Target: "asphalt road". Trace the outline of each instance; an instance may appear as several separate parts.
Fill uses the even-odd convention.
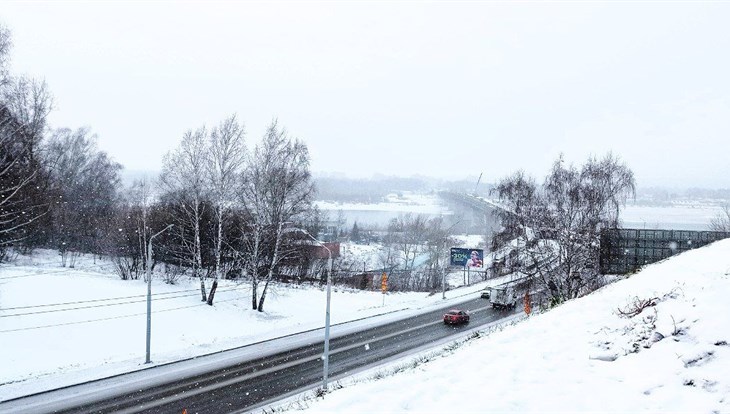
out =
[[[233,413],[249,411],[272,403],[282,398],[304,391],[316,388],[322,381],[323,364],[322,360],[323,344],[321,340],[311,344],[270,356],[236,364],[216,371],[78,407],[60,411],[67,413],[182,413],[184,408],[189,413]],[[373,327],[354,333],[330,339],[330,381],[347,376],[376,365],[387,359],[405,355],[410,351],[508,316],[513,312],[496,311],[490,308],[488,299],[474,298],[457,306],[470,312],[470,324],[453,326],[443,324],[442,317],[447,308],[443,308],[381,326]]]

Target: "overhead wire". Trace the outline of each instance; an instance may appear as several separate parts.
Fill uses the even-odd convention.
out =
[[[45,304],[22,306],[6,308],[0,308],[0,312],[4,311],[41,308],[116,301],[146,297],[146,294],[112,298],[96,299],[50,304]],[[0,315],[0,318],[34,315],[95,308],[99,308],[143,302],[147,299],[140,299],[114,303],[104,303],[95,305],[20,313],[5,315]],[[73,322],[0,330],[0,333],[5,333],[64,326],[112,320],[145,315],[146,313],[124,315]],[[152,293],[155,301],[195,296],[201,291],[196,288],[167,292]],[[23,275],[0,277],[0,281],[10,279],[57,274],[88,270],[83,268],[65,268],[62,269],[38,272]],[[154,311],[154,313],[173,311],[205,305],[208,303],[198,303],[198,304]],[[234,291],[245,282],[241,281],[231,287],[218,289],[217,293]],[[45,264],[54,264],[58,262],[36,263],[14,267],[32,267]],[[85,267],[101,268],[114,264],[105,263],[91,265]],[[215,303],[223,303],[240,299],[234,298],[232,299],[219,300]],[[188,292],[196,292],[191,294],[181,295],[175,294]],[[0,267],[2,269],[9,267]]]
[[[125,296],[110,298],[99,299],[83,300],[79,301],[45,304],[22,306],[6,308],[0,308],[0,311],[27,309],[46,307],[60,306],[99,302],[108,301],[112,301],[130,299],[148,296],[145,294],[141,294],[139,295]],[[160,296],[188,292],[200,292],[200,288],[196,289],[190,289],[168,292],[164,292],[152,293],[152,296]]]
[[[0,333],[6,333],[39,329],[58,327],[81,324],[105,321],[126,318],[145,315],[148,313],[144,312],[145,313],[140,313],[125,315],[103,318],[81,321],[70,322],[58,324],[45,325],[12,329],[0,330]],[[208,303],[199,303],[199,304],[154,311],[151,313],[159,313],[185,309],[205,305]],[[217,301],[219,303],[237,300],[239,298],[230,299]]]
[[[23,316],[41,314],[53,313],[94,308],[98,308],[146,302],[146,299],[137,299],[139,300],[132,300],[123,302],[102,304],[93,305],[49,310],[37,311],[4,315],[0,314],[0,318]],[[173,299],[187,297],[196,296],[197,294],[189,294],[154,298],[153,300],[157,301]],[[235,288],[225,289],[226,288],[217,290],[217,293],[227,292],[236,290]],[[32,307],[17,307],[15,308],[0,308],[0,311],[6,311],[12,309],[18,309],[22,308],[27,309]],[[44,304],[46,305],[37,305],[37,307],[58,306],[58,305]],[[146,298],[146,295],[136,295],[128,298],[142,297]],[[100,300],[93,300],[91,301],[86,301],[86,303],[98,301]],[[72,301],[66,304],[74,304]],[[82,303],[85,301],[81,301],[78,303]]]

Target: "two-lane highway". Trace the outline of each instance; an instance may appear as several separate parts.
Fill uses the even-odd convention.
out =
[[[272,355],[233,364],[224,368],[178,380],[157,386],[100,400],[80,406],[53,406],[53,392],[41,394],[33,397],[51,399],[48,412],[79,413],[178,413],[185,409],[190,413],[227,413],[247,411],[263,406],[290,395],[317,387],[322,381],[322,362],[323,344],[321,338],[311,343]],[[337,327],[333,327],[333,336],[330,342],[330,378],[334,380],[376,365],[390,358],[405,355],[407,352],[461,333],[468,329],[494,322],[511,314],[492,310],[487,299],[473,299],[460,304],[436,309],[414,316],[378,326],[373,326],[354,333],[337,336]],[[443,325],[442,314],[452,306],[470,311],[471,319],[469,325],[453,326]],[[22,408],[22,399],[9,402]]]

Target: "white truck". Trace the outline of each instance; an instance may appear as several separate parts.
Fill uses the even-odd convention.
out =
[[[493,308],[514,308],[524,297],[525,292],[529,289],[530,279],[527,277],[523,277],[518,279],[512,280],[489,288],[489,298]]]

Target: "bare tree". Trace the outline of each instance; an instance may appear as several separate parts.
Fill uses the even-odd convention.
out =
[[[342,209],[339,209],[337,213],[336,224],[336,228],[334,236],[336,238],[338,238],[344,233],[347,220],[344,213]]]
[[[160,183],[167,195],[182,211],[183,215],[175,215],[171,218],[177,222],[175,234],[179,236],[179,240],[186,253],[186,260],[192,266],[193,276],[199,278],[200,282],[202,301],[206,301],[205,275],[202,270],[201,231],[202,219],[204,211],[204,203],[208,196],[207,161],[208,150],[206,129],[202,127],[195,131],[190,130],[185,133],[179,147],[166,155],[163,160],[163,168],[160,178]]]
[[[428,254],[427,271],[426,279],[428,284],[426,287],[430,290],[440,288],[443,281],[442,278],[449,263],[449,255],[448,246],[454,244],[455,240],[451,237],[450,232],[453,227],[447,228],[444,227],[444,221],[442,217],[437,217],[429,220],[427,224],[425,237],[426,253]]]
[[[235,114],[224,121],[217,127],[212,130],[210,136],[210,156],[208,160],[208,171],[213,202],[215,210],[216,231],[215,244],[215,254],[216,268],[214,280],[208,296],[208,305],[212,305],[219,280],[221,276],[221,259],[224,233],[224,216],[231,205],[235,194],[234,187],[244,165],[245,155],[244,139],[245,135],[244,127],[238,123]]]
[[[4,87],[7,81],[8,77],[8,72],[7,67],[9,60],[10,50],[12,45],[10,32],[4,25],[0,24],[0,88]]]
[[[494,190],[506,207],[498,213],[502,219],[503,230],[494,237],[494,247],[507,243],[512,243],[516,253],[513,265],[518,270],[530,276],[534,282],[548,290],[554,302],[574,298],[588,290],[596,288],[599,281],[598,266],[599,238],[601,229],[618,227],[620,207],[635,191],[633,172],[610,153],[602,159],[591,158],[581,169],[571,166],[566,166],[562,156],[557,160],[542,186],[538,187],[532,179],[519,172],[501,181]]]
[[[398,266],[399,260],[398,261],[399,253],[395,248],[394,245],[391,241],[392,237],[387,233],[383,241],[383,245],[378,254],[378,261],[382,268],[384,272],[391,272],[394,268]]]
[[[252,287],[252,306],[262,313],[268,287],[280,262],[285,256],[282,246],[283,233],[286,229],[285,225],[296,220],[313,205],[314,188],[309,167],[309,155],[307,147],[303,142],[288,137],[286,131],[274,120],[268,128],[261,143],[255,147],[242,181],[241,194],[253,234],[249,239],[254,248],[250,256],[249,265]],[[271,241],[272,248],[266,252],[261,249],[267,240]],[[265,283],[257,303],[258,286],[260,282]],[[259,272],[259,264],[265,261],[263,274]]]
[[[31,161],[35,160],[38,148],[45,132],[47,116],[53,108],[53,99],[45,81],[40,81],[22,76],[17,78],[11,78],[2,92],[2,99],[5,104],[23,126],[25,132],[22,136],[22,142],[28,152]]]
[[[124,196],[117,202],[113,219],[113,226],[105,241],[105,251],[111,258],[117,272],[122,280],[139,279],[140,274],[146,274],[145,270],[148,265],[147,260],[147,240],[151,233],[150,212],[153,205],[151,185],[148,179],[145,177],[139,180],[135,180],[131,186],[124,192]]]
[[[717,214],[716,217],[711,220],[709,228],[712,231],[726,232],[730,232],[730,205],[726,204],[722,206],[722,211]]]
[[[52,107],[50,94],[45,83],[22,77],[16,79],[11,77],[8,70],[9,55],[11,43],[9,30],[0,24],[0,259],[5,246],[16,245],[21,240],[27,245],[33,243],[29,240],[40,220],[48,211],[47,185],[48,177],[36,153],[45,131],[46,119]]]
[[[147,263],[148,259],[148,239],[151,235],[151,229],[149,222],[150,209],[152,204],[152,192],[150,183],[146,177],[143,178],[135,181],[132,186],[129,196],[130,212],[131,217],[135,222],[136,234],[137,238],[136,261],[141,264],[139,271],[144,271],[153,264]]]
[[[1,101],[0,103],[0,260],[4,257],[5,248],[24,239],[27,234],[22,231],[46,213],[47,205],[42,201],[34,200],[29,193],[40,172],[40,165],[36,162],[31,162],[28,149],[24,146],[22,137],[27,133],[23,125]]]
[[[393,279],[394,287],[396,283],[402,288],[413,288],[420,283],[412,283],[415,258],[424,250],[426,240],[427,226],[427,221],[426,216],[407,213],[391,220],[388,227],[388,241],[398,253],[399,275],[398,280]]]
[[[45,147],[46,162],[50,169],[53,185],[53,194],[55,199],[51,207],[53,222],[53,239],[61,252],[64,267],[70,252],[70,267],[74,264],[75,257],[84,252],[100,253],[102,240],[109,225],[107,218],[112,216],[117,199],[121,165],[111,160],[106,153],[96,148],[96,138],[86,127],[74,131],[67,129],[55,130]]]

